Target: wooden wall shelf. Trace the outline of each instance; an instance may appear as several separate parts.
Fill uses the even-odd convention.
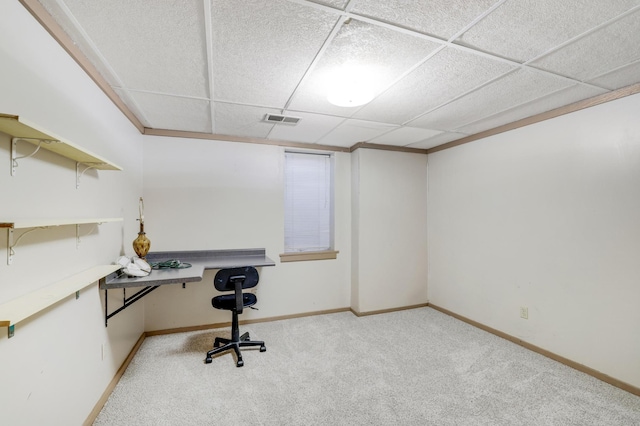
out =
[[[15,175],[19,160],[33,156],[42,148],[53,152],[66,158],[76,161],[76,187],[79,186],[80,178],[88,169],[109,170],[123,170],[119,166],[38,126],[19,116],[0,113],[0,131],[11,136],[11,176]],[[92,268],[0,305],[0,327],[8,327],[9,338],[14,335],[15,325],[75,293],[77,299],[81,290],[120,269],[120,265],[101,265]],[[0,228],[8,229],[7,246],[7,263],[12,264],[15,246],[21,238],[34,230],[60,226],[75,225],[78,244],[80,239],[80,225],[122,221],[122,218],[60,218],[56,219],[24,219],[0,221]],[[24,141],[37,146],[32,153],[21,157],[17,156],[17,144]],[[14,241],[14,230],[25,230]]]
[[[0,228],[8,228],[7,247],[7,264],[10,265],[15,254],[14,248],[22,237],[33,230],[38,229],[44,229],[52,227],[71,225],[76,225],[76,237],[78,245],[80,241],[80,231],[79,226],[82,224],[99,224],[113,222],[123,221],[123,218],[60,218],[56,219],[22,219],[10,221],[0,221]],[[14,229],[29,229],[21,234],[18,238],[14,239]]]
[[[11,174],[15,175],[18,164],[17,160],[29,157],[33,155],[41,148],[51,151],[84,165],[88,168],[93,168],[101,170],[123,170],[113,163],[50,132],[45,130],[23,118],[18,116],[0,113],[0,131],[9,134],[12,138],[12,167]],[[25,141],[38,146],[32,154],[22,157],[16,157],[16,146],[19,141]]]
[[[25,228],[42,228],[58,226],[85,224],[89,224],[93,223],[97,224],[113,222],[123,221],[123,218],[62,218],[58,219],[17,219],[13,221],[0,222],[0,228],[24,229]]]
[[[80,291],[119,269],[120,265],[100,265],[49,285],[36,291],[27,294],[0,305],[0,327],[8,327],[9,338],[13,336],[15,331],[15,324],[26,319],[51,306],[69,296],[75,293],[78,299]]]

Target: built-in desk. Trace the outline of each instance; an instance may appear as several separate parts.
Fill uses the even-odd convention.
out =
[[[266,256],[265,249],[232,249],[225,250],[177,251],[155,252],[149,253],[146,257],[147,262],[151,264],[174,259],[184,263],[190,263],[192,267],[181,269],[175,269],[171,268],[154,270],[146,277],[130,277],[124,276],[119,272],[115,272],[100,280],[100,289],[105,290],[105,327],[109,319],[162,285],[183,283],[183,287],[187,282],[197,282],[202,280],[205,269],[219,269],[249,266],[257,267],[268,266],[275,266],[275,262]],[[123,305],[111,313],[108,312],[108,289],[123,289]],[[126,296],[126,288],[144,287],[129,297]]]

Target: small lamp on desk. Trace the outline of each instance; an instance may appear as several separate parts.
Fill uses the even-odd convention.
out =
[[[144,198],[140,197],[139,202],[139,214],[140,230],[137,238],[133,242],[133,248],[135,252],[140,258],[145,259],[146,256],[150,249],[150,241],[147,237],[144,231],[144,204],[143,199]]]

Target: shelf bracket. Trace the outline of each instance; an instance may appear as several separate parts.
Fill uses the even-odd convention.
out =
[[[36,227],[23,232],[14,242],[14,228],[8,228],[7,247],[7,265],[11,265],[13,261],[13,258],[15,254],[15,250],[14,249],[18,243],[25,235],[38,229],[45,229],[48,227]]]
[[[11,159],[11,176],[15,176],[17,170],[16,170],[19,165],[18,160],[31,157],[35,155],[41,148],[43,143],[49,144],[50,143],[56,143],[59,141],[53,140],[45,140],[25,138],[15,137],[12,138]],[[19,141],[39,141],[34,151],[28,155],[22,156],[17,156],[17,145]]]
[[[80,224],[76,224],[76,249],[79,249],[81,242],[80,228]],[[97,226],[103,224],[101,223],[96,223],[86,235],[88,235],[92,233]]]
[[[93,169],[103,165],[106,163],[88,163],[76,162],[76,189],[78,189],[80,185],[80,180],[81,178],[87,170]],[[86,167],[82,170],[83,171],[80,170],[81,166],[81,165]]]
[[[14,231],[12,227],[8,229],[7,242],[7,265],[11,265],[11,264],[13,260],[13,235]]]

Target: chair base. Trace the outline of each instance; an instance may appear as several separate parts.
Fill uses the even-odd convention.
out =
[[[236,366],[241,368],[244,364],[240,349],[240,347],[260,346],[260,352],[266,352],[266,347],[263,341],[251,341],[248,332],[246,332],[236,340],[217,337],[215,338],[214,345],[214,349],[207,352],[205,363],[212,363],[212,356],[229,350],[234,350],[236,354],[237,358]],[[220,347],[221,342],[225,346]]]

